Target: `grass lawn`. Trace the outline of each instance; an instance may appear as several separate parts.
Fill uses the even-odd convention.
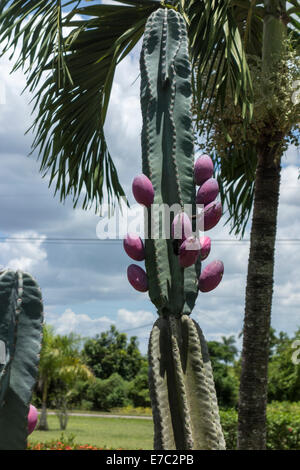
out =
[[[67,428],[64,434],[66,437],[71,434],[75,435],[75,443],[80,444],[88,444],[97,446],[117,449],[120,448],[128,450],[134,450],[138,449],[149,450],[153,450],[153,423],[151,420],[137,419],[113,418],[105,418],[70,416]],[[29,437],[29,442],[33,443],[50,441],[54,439],[59,440],[62,432],[59,427],[59,422],[57,416],[49,415],[48,418],[49,431],[34,431]]]

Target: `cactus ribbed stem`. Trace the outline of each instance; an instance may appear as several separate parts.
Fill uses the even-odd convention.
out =
[[[198,295],[198,280],[201,269],[200,256],[194,266],[183,269],[173,248],[173,240],[162,237],[145,239],[145,261],[149,287],[149,297],[156,307],[159,315],[151,333],[148,352],[149,362],[149,383],[155,432],[154,449],[225,449],[225,444],[220,424],[212,371],[204,338],[198,325],[189,318]],[[154,205],[166,204],[169,208],[176,203],[182,211],[187,203],[195,212],[195,185],[193,175],[194,153],[191,107],[192,103],[191,70],[188,52],[188,39],[185,23],[181,15],[172,9],[159,8],[149,18],[146,25],[140,61],[141,75],[141,104],[143,120],[142,145],[143,172],[151,181],[154,191]],[[157,222],[148,208],[146,214],[146,227],[150,235]]]
[[[28,422],[27,418],[33,388],[37,378],[39,358],[42,336],[43,308],[40,289],[35,281],[29,274],[21,272],[6,271],[0,275],[0,340],[5,344],[6,362],[0,368],[0,450],[23,450],[27,447]]]
[[[212,371],[204,338],[199,326],[186,315],[176,318],[172,315],[164,319],[159,317],[153,328],[149,343],[149,380],[155,430],[154,449],[172,449],[189,450],[193,449],[212,450],[218,450],[225,449],[225,443],[220,423]]]

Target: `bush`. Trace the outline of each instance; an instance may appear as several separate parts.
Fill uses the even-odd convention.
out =
[[[149,390],[148,379],[148,366],[144,365],[134,380],[131,381],[129,385],[129,391],[128,396],[131,401],[135,407],[149,407],[151,406]]]
[[[93,403],[93,410],[99,410],[108,411],[115,407],[122,407],[128,405],[128,384],[119,374],[115,373],[108,378],[104,380],[96,379],[94,383],[90,384],[90,385],[87,391],[86,398],[89,401]]]
[[[299,450],[300,446],[300,403],[280,402],[274,402],[267,406],[267,450]],[[226,442],[226,446],[227,450],[234,450],[237,446],[237,431],[238,415],[235,410],[221,410],[220,413],[221,422]]]
[[[267,423],[267,448],[271,450],[299,450],[300,446],[300,402],[296,403],[284,402],[273,402],[268,406]]]
[[[220,410],[220,418],[226,444],[226,450],[235,450],[237,447],[237,431],[238,415],[236,410],[226,409],[228,410]]]

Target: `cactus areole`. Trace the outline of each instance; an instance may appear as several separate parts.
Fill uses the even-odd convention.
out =
[[[154,423],[154,449],[225,449],[225,443],[220,423],[212,372],[205,341],[199,326],[190,317],[199,292],[198,285],[201,269],[201,257],[198,252],[193,262],[181,262],[179,250],[174,250],[174,240],[170,237],[155,237],[145,236],[145,263],[150,299],[155,306],[159,316],[151,332],[148,351],[149,363],[149,383]],[[194,151],[191,107],[192,103],[191,70],[188,52],[188,40],[184,18],[171,8],[159,8],[147,20],[140,59],[141,79],[141,104],[143,121],[142,136],[142,171],[153,187],[153,204],[172,206],[177,203],[184,212],[184,205],[190,205],[195,213],[196,197],[195,183],[202,184],[204,180],[211,178],[213,169],[209,159],[205,157],[205,172],[198,163],[196,182],[194,176]],[[145,233],[150,234],[152,226],[155,222],[148,205],[145,217]],[[183,258],[186,245],[180,250]]]

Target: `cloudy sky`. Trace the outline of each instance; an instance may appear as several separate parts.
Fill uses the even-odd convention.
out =
[[[157,314],[147,295],[134,291],[127,281],[126,270],[131,261],[124,252],[121,240],[97,240],[96,228],[100,218],[92,211],[74,210],[70,200],[62,204],[48,187],[48,180],[40,176],[37,155],[28,157],[33,135],[23,135],[32,122],[30,100],[31,96],[26,92],[21,95],[26,80],[21,71],[10,75],[11,64],[6,56],[0,60],[0,147],[1,169],[0,204],[1,221],[0,230],[0,265],[14,269],[21,269],[31,272],[41,285],[44,301],[46,322],[53,325],[58,333],[76,332],[84,336],[94,336],[114,324],[121,331],[138,336],[142,353],[146,352],[148,336]],[[300,182],[297,177],[300,163],[300,154],[291,146],[283,157],[283,164],[276,253],[274,298],[272,316],[273,328],[292,334],[300,325],[299,307],[300,301],[300,235],[299,207],[300,203]],[[218,339],[222,336],[238,335],[243,326],[245,286],[249,248],[249,228],[243,242],[229,234],[229,229],[220,224],[208,233],[212,240],[212,250],[207,262],[218,258],[224,262],[225,270],[222,282],[214,292],[199,295],[193,316],[199,323],[208,339]],[[131,182],[135,175],[141,172],[141,155],[140,146],[141,118],[139,98],[139,46],[121,64],[117,70],[105,129],[110,151],[117,167],[122,184],[131,199]]]

